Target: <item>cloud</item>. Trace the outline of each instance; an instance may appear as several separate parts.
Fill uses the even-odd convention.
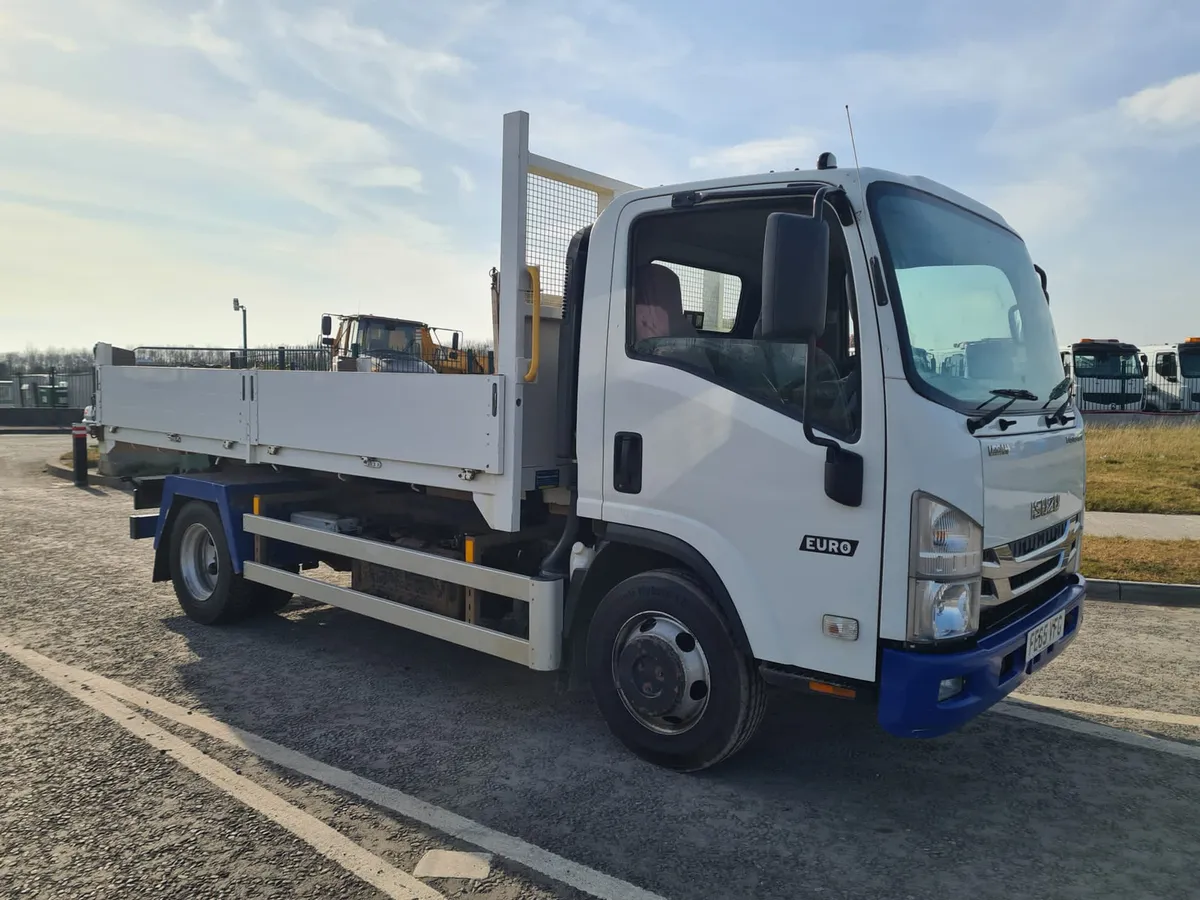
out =
[[[1121,100],[1118,105],[1122,112],[1139,123],[1166,126],[1187,126],[1200,124],[1200,72],[1178,77],[1166,83],[1146,88]]]
[[[271,187],[286,196],[338,217],[353,216],[355,208],[336,185],[420,188],[422,174],[414,167],[396,164],[398,153],[394,142],[372,125],[328,113],[264,89],[217,107],[203,120],[120,105],[100,105],[40,87],[0,83],[0,131],[54,141],[73,141],[77,150],[111,148],[118,153],[116,178],[133,183],[145,174],[131,165],[136,158],[151,157],[158,168],[173,161],[178,180],[195,180],[198,174],[223,172]]]
[[[784,137],[759,139],[709,151],[701,155],[692,157],[689,163],[693,169],[716,170],[726,175],[762,172],[771,169],[806,168],[814,163],[817,141],[809,136],[795,135]]]
[[[9,16],[0,14],[0,42],[28,42],[48,45],[63,53],[73,53],[79,49],[79,45],[73,40],[69,38],[26,27],[15,21]]]
[[[419,190],[422,183],[422,175],[420,171],[411,167],[387,166],[381,166],[364,170],[352,176],[352,183],[358,186],[367,187],[393,187]]]
[[[40,306],[47,311],[40,328],[25,335],[6,334],[5,344],[20,347],[26,342],[89,345],[97,339],[129,344],[234,343],[239,322],[217,315],[236,295],[250,306],[251,341],[300,342],[313,338],[323,312],[376,311],[436,320],[437,324],[462,328],[471,338],[491,335],[487,270],[497,262],[495,253],[465,253],[442,235],[427,234],[415,242],[406,231],[362,227],[348,228],[331,235],[304,235],[247,230],[233,233],[188,234],[83,218],[25,204],[0,202],[0,301],[5,306]],[[87,331],[73,331],[65,321],[87,311]]]
[[[1177,68],[1200,37],[1200,16],[1166,0],[1069,0],[1027,16],[929,0],[882,21],[869,40],[849,35],[833,13],[819,12],[823,40],[797,55],[793,36],[815,22],[785,4],[765,5],[754,15],[611,0],[421,3],[416,0],[183,0],[179,2],[6,0],[0,24],[0,231],[12,246],[0,249],[0,299],[19,285],[23,297],[70,304],[92,284],[129,322],[152,323],[162,296],[178,296],[202,308],[208,296],[257,295],[255,314],[284,332],[326,305],[377,305],[458,326],[487,316],[486,291],[476,297],[476,275],[497,262],[494,244],[502,114],[517,107],[531,112],[531,150],[640,185],[811,166],[820,149],[851,160],[842,103],[850,103],[865,161],[940,178],[993,205],[1065,273],[1092,265],[1087,309],[1103,301],[1104,272],[1153,252],[1145,230],[1131,229],[1126,252],[1088,260],[1098,234],[1118,220],[1096,214],[1127,184],[1130,158],[1149,160],[1164,179],[1187,191],[1191,150],[1200,145],[1200,79]],[[1072,286],[1056,275],[1056,316],[1072,303]],[[1147,199],[1142,218],[1156,222],[1164,214]],[[199,315],[186,324],[198,336],[211,326]]]
[[[451,170],[457,180],[460,192],[464,194],[474,193],[476,189],[475,179],[468,170],[460,166],[452,166]]]

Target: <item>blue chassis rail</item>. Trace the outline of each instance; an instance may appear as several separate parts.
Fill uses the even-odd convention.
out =
[[[245,533],[242,527],[242,514],[252,512],[253,496],[301,490],[312,487],[312,482],[290,476],[234,471],[228,473],[214,472],[191,475],[173,475],[165,477],[159,512],[130,516],[130,537],[136,539],[153,538],[156,552],[161,556],[163,536],[168,533],[171,521],[180,506],[177,499],[206,501],[213,504],[219,512],[226,540],[231,552],[233,571],[241,574],[244,560],[254,558],[253,537]]]
[[[979,640],[973,649],[961,652],[933,653],[888,648],[882,649],[878,701],[878,721],[885,730],[900,737],[934,737],[954,731],[1007,696],[1031,675],[1056,658],[1077,636],[1082,620],[1086,581],[1076,574],[1074,581],[1053,597],[1002,629]],[[1032,660],[1025,659],[1026,641],[1029,631],[1060,612],[1065,612],[1064,636]],[[965,678],[964,690],[946,701],[937,701],[940,681],[956,677]]]

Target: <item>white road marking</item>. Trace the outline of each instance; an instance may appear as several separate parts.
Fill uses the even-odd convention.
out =
[[[1200,761],[1200,746],[1167,740],[1130,732],[1093,722],[1068,718],[1054,713],[1023,707],[1011,702],[1005,702],[993,707],[997,713],[1019,719],[1146,749]]]
[[[361,847],[323,822],[296,807],[136,713],[110,694],[89,688],[82,679],[44,665],[36,654],[10,645],[6,640],[0,639],[0,650],[26,665],[49,682],[184,766],[233,798],[274,822],[330,860],[394,900],[447,900],[443,895]]]
[[[91,688],[236,747],[245,749],[265,760],[351,794],[530,869],[601,900],[664,900],[666,898],[591,868],[407,794],[318,761],[255,734],[225,724],[209,716],[101,676],[57,662],[20,646],[0,633],[0,650],[19,660],[35,672],[70,676]]]
[[[1011,699],[1047,708],[1090,715],[1101,715],[1109,717],[1200,728],[1200,716],[1195,716],[1123,707],[1116,707],[1058,698],[1023,694],[1014,694]]]
[[[422,878],[451,878],[480,880],[489,877],[491,854],[435,849],[429,851],[423,856],[414,869],[413,875]]]

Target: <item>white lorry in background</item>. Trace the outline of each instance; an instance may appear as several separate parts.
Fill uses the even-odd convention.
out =
[[[1145,374],[1138,346],[1113,339],[1085,339],[1060,349],[1064,374],[1073,378],[1074,398],[1079,410],[1086,412],[1140,412],[1143,408],[1145,385]]]
[[[762,718],[768,682],[874,705],[880,726],[896,736],[931,737],[954,730],[995,703],[1062,651],[1080,631],[1084,583],[1078,572],[1084,503],[1084,432],[1062,373],[1044,282],[1020,238],[994,210],[933,181],[870,169],[842,169],[825,153],[815,169],[640,189],[529,152],[526,113],[505,116],[499,274],[495,283],[496,371],[385,378],[368,373],[143,368],[109,345],[98,345],[97,425],[103,440],[209,455],[209,469],[138,482],[131,535],[155,539],[153,578],[171,581],[188,616],[214,626],[283,607],[295,593],[588,685],[611,731],[638,755],[677,770],[705,769],[745,746]],[[987,346],[963,371],[918,365],[923,349]],[[304,574],[322,564],[343,573],[341,582]]]
[[[1189,337],[1186,341],[1142,347],[1144,366],[1146,372],[1145,409],[1151,412],[1176,412],[1193,413],[1200,412],[1200,337]]]

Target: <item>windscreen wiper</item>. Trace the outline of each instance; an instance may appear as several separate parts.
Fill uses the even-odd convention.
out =
[[[968,431],[972,434],[996,419],[1019,399],[1036,401],[1039,397],[1024,389],[997,389],[990,391],[991,396],[976,408],[980,409],[998,397],[1008,398],[1006,402],[984,414],[976,418],[967,420]]]
[[[1049,427],[1060,421],[1066,426],[1074,417],[1067,417],[1065,413],[1072,399],[1068,396],[1061,406],[1053,413],[1046,417],[1046,425]],[[1051,403],[1068,391],[1071,381],[1070,377],[1065,377],[1050,393],[1047,401],[1041,409],[1046,409]]]
[[[1049,394],[1048,399],[1041,409],[1045,409],[1056,399],[1066,393],[1070,386],[1072,379],[1068,376],[1063,379],[1053,388]]]

